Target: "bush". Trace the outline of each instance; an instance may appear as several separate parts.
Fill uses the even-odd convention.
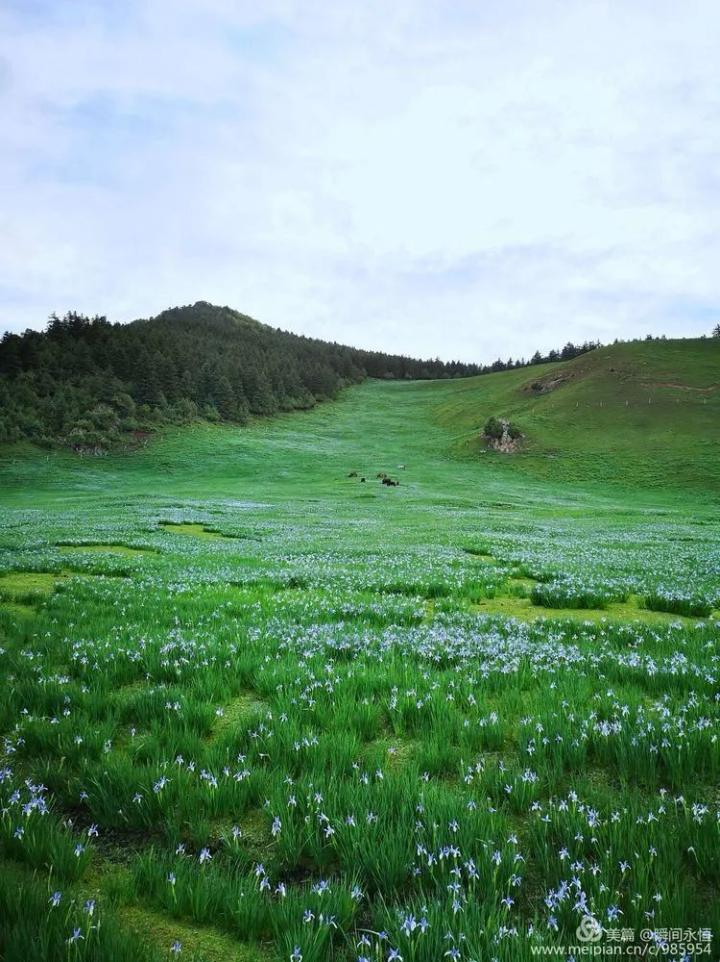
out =
[[[516,440],[523,436],[519,427],[512,422],[505,421],[492,415],[486,422],[483,430],[484,438],[500,441],[506,432],[508,437],[512,440]]]
[[[83,419],[83,423],[89,422],[96,430],[106,433],[112,432],[116,430],[118,422],[118,417],[116,411],[104,404],[101,403],[94,406],[87,414],[85,419]]]
[[[136,405],[133,399],[128,393],[122,392],[115,393],[111,400],[111,404],[119,417],[128,419],[133,418],[136,412]]]
[[[172,404],[170,410],[170,415],[172,420],[177,423],[186,424],[195,419],[198,415],[198,407],[190,398],[182,398]]]
[[[497,418],[493,416],[486,421],[483,432],[485,437],[496,440],[500,440],[502,438],[504,431],[503,423]]]

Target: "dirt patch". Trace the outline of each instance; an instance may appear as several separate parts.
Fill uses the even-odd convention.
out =
[[[531,382],[523,388],[523,392],[535,395],[540,395],[549,393],[557,389],[572,380],[575,374],[569,373],[565,373],[560,375],[554,374],[545,377]]]

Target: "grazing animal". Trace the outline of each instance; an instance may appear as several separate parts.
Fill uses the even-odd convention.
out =
[[[361,477],[360,479],[361,483],[367,482],[365,477]]]
[[[379,479],[385,479],[388,477],[386,473],[382,472],[380,472],[375,476]]]
[[[349,478],[353,478],[358,476],[358,475],[357,471],[352,471],[346,476]]]
[[[399,482],[390,478],[386,476],[382,480],[382,484],[388,486],[398,486]]]

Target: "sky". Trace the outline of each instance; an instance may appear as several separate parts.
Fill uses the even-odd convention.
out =
[[[231,306],[273,326],[354,345],[413,355],[479,361],[524,356],[577,340],[708,334],[720,317],[720,9],[716,0],[362,0],[0,0],[0,331],[43,327],[49,313],[73,309],[123,322],[200,300]]]

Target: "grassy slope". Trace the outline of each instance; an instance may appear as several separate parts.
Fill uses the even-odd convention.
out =
[[[688,485],[703,487],[720,486],[720,340],[686,340],[639,342],[610,346],[565,363],[471,379],[439,389],[445,395],[438,409],[438,421],[457,433],[456,448],[475,455],[479,450],[478,428],[489,414],[507,416],[518,422],[527,437],[525,453],[518,458],[494,457],[536,477],[633,485]],[[567,378],[549,393],[536,393],[531,386],[534,382],[546,383],[560,377]]]

